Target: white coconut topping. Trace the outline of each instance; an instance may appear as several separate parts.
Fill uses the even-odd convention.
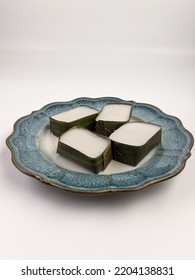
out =
[[[109,138],[114,141],[125,144],[129,145],[138,146],[144,145],[148,140],[158,132],[161,128],[160,126],[154,125],[149,123],[137,122],[131,122],[123,125],[112,133]]]
[[[63,112],[57,114],[52,116],[52,119],[59,121],[70,122],[86,117],[90,115],[98,113],[98,110],[95,109],[87,106],[82,105],[84,106],[79,106]]]
[[[97,121],[101,120],[106,121],[128,121],[130,117],[132,106],[128,104],[108,104],[104,106],[102,110],[97,117],[96,120]]]
[[[60,142],[72,147],[73,148],[90,157],[95,158],[104,152],[104,151],[107,147],[110,141],[110,140],[97,135],[88,130],[81,128],[76,127],[74,128],[69,130],[63,134],[60,138]]]

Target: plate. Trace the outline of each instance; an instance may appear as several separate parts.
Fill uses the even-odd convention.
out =
[[[7,138],[6,143],[11,151],[13,164],[21,171],[28,175],[32,176],[41,181],[48,184],[68,191],[84,193],[99,193],[129,191],[134,191],[142,189],[157,182],[173,177],[182,171],[185,166],[187,160],[191,154],[190,152],[194,142],[192,134],[186,130],[179,119],[173,116],[167,115],[158,108],[152,105],[143,103],[139,103],[132,101],[128,101],[113,97],[91,98],[82,97],[68,102],[57,102],[46,105],[41,109],[19,119],[14,125],[13,133]],[[106,103],[127,102],[133,106],[133,120],[137,119],[144,122],[148,122],[162,126],[162,139],[160,147],[156,147],[135,167],[130,166],[113,161],[109,165],[105,171],[99,174],[94,174],[56,154],[56,148],[58,139],[49,132],[49,119],[51,115],[82,105],[86,105],[100,110]]]

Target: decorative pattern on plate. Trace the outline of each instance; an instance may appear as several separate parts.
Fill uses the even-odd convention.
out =
[[[38,179],[43,182],[62,189],[75,192],[86,193],[98,193],[122,191],[132,191],[139,190],[157,182],[173,177],[182,171],[185,166],[186,161],[191,154],[190,152],[194,142],[193,135],[183,127],[181,122],[178,118],[165,114],[158,108],[148,104],[138,103],[131,101],[125,101],[121,99],[112,97],[106,97],[102,98],[80,98],[67,102],[57,102],[46,105],[41,109],[21,118],[15,123],[13,133],[7,138],[6,142],[12,153],[12,160],[15,166],[23,172]],[[110,174],[91,174],[69,170],[61,167],[48,158],[40,151],[38,143],[40,134],[49,124],[49,120],[50,116],[81,105],[86,105],[100,110],[106,103],[124,102],[133,105],[133,117],[162,126],[162,143],[161,147],[149,161],[133,170],[125,172]]]

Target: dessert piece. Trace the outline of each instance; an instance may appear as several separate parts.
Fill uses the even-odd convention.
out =
[[[99,111],[95,109],[88,106],[82,105],[77,107],[76,107],[60,113],[54,115],[50,117],[50,130],[54,135],[59,137],[61,135],[66,131],[72,127],[76,126],[80,126],[85,127],[91,129],[95,126],[95,119],[99,112]]]
[[[57,153],[81,165],[91,171],[97,174],[98,173],[106,168],[112,158],[112,153],[111,140],[108,138],[97,134],[88,130],[88,129],[80,127],[73,127],[60,136],[58,143]]]
[[[131,115],[132,111],[132,107],[130,104],[126,103],[110,103],[105,105],[98,115],[96,119],[96,132],[103,135],[108,136],[115,130],[125,123],[129,122]]]
[[[161,136],[162,130],[160,126],[154,124],[141,122],[130,122],[125,124],[116,130],[111,134],[109,138],[110,138],[112,142],[113,154],[113,159],[120,162],[134,166],[136,166],[151,150],[161,142]]]

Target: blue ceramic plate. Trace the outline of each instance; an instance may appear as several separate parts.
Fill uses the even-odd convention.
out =
[[[163,113],[160,109],[148,104],[138,103],[131,101],[125,101],[133,105],[133,118],[160,125],[162,128],[162,140],[161,147],[151,152],[139,165],[134,168],[113,161],[105,172],[97,175],[92,174],[76,165],[70,163],[56,154],[57,138],[50,133],[49,128],[49,119],[51,115],[82,105],[87,105],[100,110],[106,103],[117,102],[124,102],[124,100],[112,97],[106,97],[104,98],[80,98],[67,102],[59,102],[48,104],[41,109],[21,118],[15,123],[13,132],[7,139],[7,144],[11,151],[13,163],[18,169],[27,174],[34,177],[43,182],[65,190],[83,193],[101,193],[123,191],[133,191],[142,189],[150,185],[172,177],[176,175],[182,171],[189,156],[194,142],[193,137],[190,132],[185,129],[178,118]]]

